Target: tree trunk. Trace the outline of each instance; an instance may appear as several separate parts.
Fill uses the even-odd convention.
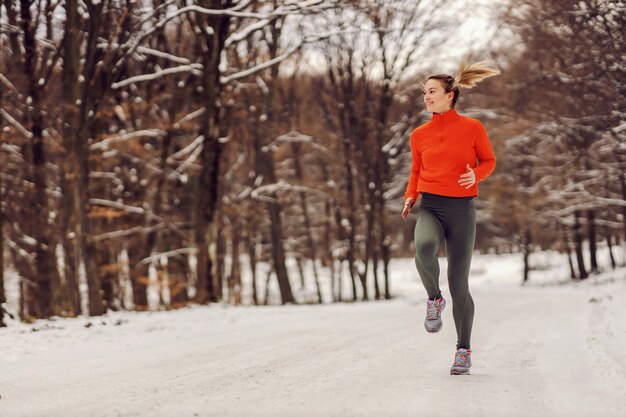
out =
[[[171,129],[167,129],[166,134],[161,138],[161,152],[159,160],[159,167],[161,171],[154,185],[148,189],[146,200],[151,201],[145,215],[145,224],[149,228],[158,224],[157,218],[161,215],[162,208],[167,202],[167,185],[166,181],[167,171],[167,159],[171,154],[173,145]],[[159,230],[152,230],[145,234],[145,244],[141,245],[143,256],[153,256],[160,252],[164,252],[168,250],[168,245],[165,244]],[[137,291],[145,291],[146,287],[138,284]],[[157,267],[161,266],[160,262],[156,262]],[[136,275],[141,270],[135,270]],[[148,268],[149,264],[144,266]]]
[[[306,288],[305,275],[303,261],[302,256],[298,255],[296,255],[296,264],[298,271],[300,279],[300,283],[301,285],[300,290],[301,294],[306,292]]]
[[[75,152],[79,164],[77,184],[73,198],[76,205],[79,205],[75,209],[78,213],[78,226],[77,231],[79,250],[78,255],[79,268],[83,268],[88,287],[89,313],[92,317],[104,314],[105,310],[102,298],[101,289],[101,285],[96,262],[96,252],[94,243],[92,239],[91,222],[88,215],[90,206],[89,199],[89,151],[87,141],[89,136],[83,128],[80,137],[75,142]]]
[[[318,303],[323,303],[323,300],[321,290],[321,286],[318,274],[317,265],[317,260],[311,260],[314,277],[316,288]]]
[[[324,250],[321,257],[323,266],[330,267],[331,273],[330,293],[333,302],[337,301],[335,289],[336,278],[335,261],[335,257],[333,253],[333,248],[332,244],[333,238],[332,226],[333,222],[333,200],[329,198],[324,201],[324,223],[323,246]],[[324,184],[328,184],[330,177],[326,163],[324,161],[318,160],[324,182]]]
[[[2,176],[0,176],[0,327],[5,327],[4,318],[4,305],[6,301],[4,286],[4,212],[4,181]],[[3,126],[2,119],[0,119],[0,143],[2,143],[3,137]],[[0,83],[0,109],[2,108],[3,94],[3,87]],[[0,21],[2,21],[2,1],[0,1]]]
[[[330,291],[332,302],[337,302],[338,300],[337,291],[335,290],[337,281],[337,277],[336,270],[335,260],[331,258],[330,271],[330,278],[331,276],[330,283]]]
[[[28,303],[29,294],[28,293],[28,285],[26,280],[20,278],[19,284],[19,288],[20,296],[19,300],[18,315],[23,322],[27,316],[26,307]]]
[[[616,269],[617,265],[613,254],[612,241],[611,231],[607,226],[606,231],[606,237],[609,254],[610,258],[611,264],[612,269]]]
[[[18,57],[22,55],[21,51],[22,52],[19,40],[20,36],[19,31],[15,30],[10,30],[4,35],[8,35],[9,43],[11,47],[12,55]],[[18,13],[13,1],[6,1],[5,6],[7,13],[7,20],[10,26],[14,28],[18,27]],[[2,8],[0,3],[0,15]],[[17,65],[21,65],[18,62]]]
[[[380,244],[379,248],[381,253],[383,263],[384,285],[384,299],[391,299],[390,288],[390,283],[389,266],[391,258],[391,244],[392,238],[387,233],[387,224],[385,218],[385,214],[383,210],[382,214],[382,218],[379,223],[381,231]]]
[[[599,271],[597,261],[596,236],[595,215],[595,211],[591,208],[588,212],[588,231],[589,245],[590,257],[591,273],[598,273]]]
[[[130,269],[130,280],[132,291],[132,299],[135,310],[143,311],[148,309],[147,285],[148,283],[147,274],[142,276],[143,267],[139,268],[133,267],[146,255],[142,248],[138,248],[134,246],[129,246],[127,250],[129,259]]]
[[[241,285],[240,262],[240,235],[238,226],[239,224],[237,219],[231,224],[233,225],[231,234],[232,254],[231,270],[229,275],[232,283],[231,295],[233,304],[237,305],[241,305]]]
[[[292,292],[285,263],[285,254],[283,246],[282,225],[280,214],[279,203],[267,203],[269,214],[270,212],[271,227],[272,253],[274,262],[275,270],[283,304],[295,302]]]
[[[527,226],[524,232],[524,239],[522,243],[523,255],[524,268],[523,273],[523,283],[526,283],[528,281],[530,268],[529,265],[529,260],[532,236],[530,230]]]
[[[105,309],[110,309],[114,311],[118,311],[116,300],[117,290],[117,284],[118,280],[117,271],[111,268],[103,268],[104,270],[100,275],[102,299]],[[102,244],[96,248],[97,256],[97,265],[117,265],[117,255],[115,250],[111,246]]]
[[[568,243],[567,249],[568,263],[570,271],[570,278],[572,279],[576,279],[577,277],[574,267],[573,261],[572,258],[571,251]]]
[[[338,262],[337,283],[337,301],[342,303],[343,299],[343,294],[342,296],[343,290],[342,288],[343,284],[343,265],[345,260],[341,258]]]
[[[300,202],[303,215],[308,253],[308,258],[311,260],[318,299],[318,303],[322,303],[321,289],[317,267],[317,253],[313,235],[310,217],[305,192],[300,192]],[[301,165],[300,152],[300,145],[296,143],[292,143],[292,148],[294,159],[295,178],[301,183],[304,179]]]
[[[219,197],[219,186],[218,182],[220,166],[220,158],[219,129],[221,118],[218,102],[220,98],[221,89],[219,64],[226,37],[228,33],[229,16],[212,16],[208,17],[196,14],[196,24],[199,29],[198,36],[202,55],[203,75],[201,80],[202,94],[202,101],[205,105],[200,128],[200,133],[203,137],[203,147],[200,157],[201,170],[197,184],[195,213],[196,229],[196,242],[198,249],[198,281],[196,301],[202,304],[219,299],[217,277],[215,273],[217,266],[217,252],[215,247],[217,235],[216,225],[217,219],[217,201]],[[231,4],[229,0],[224,4],[217,0],[201,0],[198,5],[211,9],[225,9]]]
[[[251,272],[252,286],[252,300],[254,305],[259,305],[259,300],[257,286],[257,267],[256,248],[257,244],[256,227],[251,224],[250,231],[248,237],[248,252]]]
[[[283,304],[295,302],[292,292],[291,287],[285,263],[285,253],[283,245],[282,225],[280,204],[276,193],[271,192],[267,194],[273,201],[266,203],[266,208],[268,212],[270,220],[270,232],[272,259],[280,290],[281,298]],[[255,150],[255,172],[257,177],[262,176],[264,184],[272,184],[276,183],[276,177],[272,157],[267,147],[264,147],[260,136],[259,129],[255,129],[253,141]],[[267,120],[272,120],[269,116]]]
[[[622,194],[622,198],[626,203],[626,180],[625,175],[623,170],[621,170],[619,175],[621,187]],[[622,205],[623,233],[623,240],[626,241],[626,205]]]
[[[78,275],[84,277],[88,287],[88,305],[89,315],[96,316],[104,314],[105,310],[101,293],[101,287],[96,260],[96,252],[92,236],[92,225],[89,217],[90,201],[89,176],[90,172],[89,161],[89,140],[95,136],[93,122],[99,105],[105,96],[105,86],[107,82],[103,77],[104,71],[98,46],[99,32],[105,18],[102,12],[104,5],[103,1],[95,4],[88,2],[87,6],[90,18],[86,20],[87,30],[87,40],[84,54],[78,61],[84,61],[82,76],[85,80],[80,87],[80,100],[77,126],[75,131],[76,137],[72,140],[76,177],[72,195],[73,209],[76,215],[76,243],[78,247],[76,251],[76,262]]]
[[[60,228],[63,246],[64,260],[65,287],[67,295],[67,302],[70,315],[76,316],[80,314],[81,308],[78,274],[79,269],[77,251],[78,247],[76,243],[77,215],[72,197],[75,193],[77,164],[75,157],[73,141],[77,139],[78,113],[76,102],[79,95],[78,84],[80,49],[79,38],[79,21],[77,0],[67,0],[65,10],[66,15],[65,32],[63,47],[62,93],[63,109],[63,157],[61,163],[62,170],[61,177],[61,198],[58,210],[60,214]]]
[[[390,287],[389,265],[391,257],[391,251],[390,238],[388,239],[386,238],[383,243],[382,248],[382,253],[384,269],[385,283],[385,299],[391,299]]]
[[[32,207],[34,211],[33,221],[34,225],[31,236],[35,239],[35,275],[30,291],[32,298],[28,306],[28,315],[37,318],[46,318],[61,311],[57,309],[60,296],[60,279],[56,263],[56,241],[48,221],[51,212],[48,200],[46,161],[47,157],[43,137],[43,114],[41,110],[41,89],[38,85],[38,78],[36,73],[37,47],[35,38],[36,24],[32,18],[29,0],[20,0],[21,21],[24,39],[24,75],[30,100],[30,105],[28,113],[28,123],[31,133],[30,142],[25,145],[25,159],[27,163],[32,163],[32,180],[35,188],[32,192]]]
[[[576,256],[578,267],[579,272],[579,276],[580,280],[588,278],[588,274],[584,262],[582,247],[583,240],[581,228],[579,221],[580,212],[577,209],[574,214],[575,218],[574,230],[574,239]]]
[[[224,229],[223,204],[220,198],[217,203],[216,213],[215,232],[215,241],[216,261],[212,273],[214,278],[213,282],[212,301],[221,301],[223,298],[223,289],[225,277],[226,237],[225,238]],[[222,180],[217,180],[220,184]]]
[[[356,301],[357,296],[354,261],[355,261],[354,251],[355,243],[355,217],[353,183],[351,164],[350,162],[349,141],[345,138],[343,139],[344,147],[344,159],[345,157],[344,167],[346,178],[346,187],[348,218],[348,225],[344,228],[347,228],[348,239],[347,258],[352,287],[352,301]],[[344,227],[342,223],[344,219],[339,219],[339,227]]]
[[[270,290],[269,292],[271,276],[274,270],[270,269],[267,274],[265,285],[264,305],[268,305],[269,303],[269,298]]]
[[[369,266],[375,240],[375,208],[376,204],[370,193],[369,198],[369,209],[367,212],[366,238],[365,242],[364,265],[364,271],[357,270],[363,292],[362,296],[362,300],[365,301],[369,300],[369,294],[367,284],[367,278],[369,270]]]
[[[570,270],[570,278],[575,280],[577,276],[574,267],[571,254],[571,250],[568,237],[566,233],[565,232],[564,227],[560,225],[559,228],[560,233],[563,246],[568,258],[568,262]]]
[[[380,232],[378,248],[382,257],[384,278],[384,299],[391,299],[390,288],[389,264],[391,259],[391,238],[387,233],[387,225],[384,208],[385,202],[383,196],[379,195],[379,222]]]
[[[385,214],[386,200],[385,202],[384,185],[389,176],[388,151],[385,150],[385,136],[388,131],[388,120],[389,112],[392,108],[393,96],[391,89],[391,80],[389,72],[387,70],[386,56],[383,54],[384,79],[381,86],[381,90],[379,98],[377,121],[375,134],[377,149],[375,153],[376,165],[376,169],[373,174],[376,187],[375,194],[376,201],[377,219],[379,227],[379,232],[378,251],[382,254],[383,258],[385,281],[385,298],[390,299],[389,288],[389,284],[388,265],[390,261],[390,251],[389,244],[390,238],[387,234]],[[383,45],[383,41],[384,33],[377,33],[380,45]],[[378,281],[376,279],[376,286],[377,298],[379,298]],[[377,269],[375,262],[375,272]]]
[[[0,177],[0,327],[5,327],[4,318],[4,306],[7,301],[6,299],[4,287],[4,226],[4,206],[3,183],[2,179]],[[2,94],[0,89],[0,109],[2,104]],[[0,141],[2,138],[2,127],[0,123]]]
[[[267,203],[271,224],[272,251],[275,270],[283,304],[295,302],[292,292],[288,274],[285,263],[285,254],[283,238],[283,229],[281,215],[281,208],[278,196],[274,193],[269,193],[273,201]],[[277,65],[273,65],[270,69],[269,79],[264,79],[269,89],[265,96],[265,102],[266,128],[262,129],[268,141],[276,137],[274,125],[278,122],[274,109],[274,102],[278,87],[273,85],[278,78],[279,69]],[[264,184],[275,184],[277,180],[271,151],[264,146],[257,154],[262,174],[266,180]],[[283,19],[277,19],[269,26],[271,33],[271,37],[266,39],[268,47],[268,56],[270,60],[276,58],[279,45]]]
[[[380,260],[380,246],[378,241],[377,244],[373,245],[372,252],[372,268],[374,283],[374,288],[375,294],[374,299],[377,300],[381,299],[381,293],[379,283],[378,269],[378,265]]]

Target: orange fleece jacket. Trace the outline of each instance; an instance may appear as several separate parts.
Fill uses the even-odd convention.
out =
[[[416,199],[422,191],[439,195],[457,197],[478,196],[478,182],[484,180],[495,169],[496,161],[486,130],[480,121],[460,115],[453,109],[441,114],[433,113],[431,121],[420,126],[411,132],[410,143],[412,155],[412,167],[408,184],[405,195],[405,200],[410,197]],[[458,183],[460,176],[466,172],[466,163],[475,171],[476,181],[474,185],[467,189]]]

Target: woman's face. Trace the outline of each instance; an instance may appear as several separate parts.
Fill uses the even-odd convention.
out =
[[[428,112],[443,113],[451,109],[451,104],[454,94],[453,92],[445,93],[445,89],[439,81],[434,79],[429,79],[424,86],[424,102]]]

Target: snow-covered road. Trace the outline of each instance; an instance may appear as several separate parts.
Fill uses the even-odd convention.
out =
[[[171,416],[288,416],[395,416],[582,416],[626,416],[626,280],[611,278],[595,284],[555,286],[479,285],[472,289],[476,306],[473,339],[473,367],[471,376],[449,376],[454,351],[455,337],[451,307],[444,312],[444,328],[439,334],[426,334],[422,324],[425,300],[421,291],[407,291],[392,301],[320,306],[254,307],[195,307],[172,312],[146,313],[114,313],[102,319],[78,319],[36,323],[37,333],[19,324],[0,331],[0,417]]]

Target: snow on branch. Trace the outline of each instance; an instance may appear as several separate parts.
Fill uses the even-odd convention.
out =
[[[200,146],[201,146],[204,139],[204,135],[200,135],[195,139],[188,145],[182,149],[175,153],[171,155],[166,159],[167,163],[173,163],[177,159],[183,157],[196,150]]]
[[[618,133],[622,132],[626,130],[626,123],[623,123],[618,126],[613,128],[612,127],[613,132]]]
[[[203,114],[206,110],[203,106],[201,108],[193,112],[188,114],[177,121],[174,125],[175,128],[178,128],[181,123],[189,121]]]
[[[139,261],[135,266],[136,267],[146,264],[148,264],[161,258],[162,257],[172,257],[177,256],[183,254],[197,254],[197,248],[193,247],[188,247],[186,248],[181,248],[166,252],[160,253],[156,253]]]
[[[156,57],[168,60],[179,64],[188,65],[193,63],[189,59],[164,52],[151,48],[143,46],[138,46],[135,51],[139,54],[156,56]],[[114,42],[110,42],[106,39],[100,39],[99,42],[98,47],[102,49],[115,48],[120,48],[119,44]]]
[[[238,42],[247,38],[251,33],[261,29],[267,25],[272,21],[268,19],[262,19],[257,22],[253,24],[248,25],[238,32],[234,33],[227,38],[224,45],[227,49],[232,43]]]
[[[34,190],[36,185],[32,182],[18,176],[12,175],[5,173],[0,173],[0,177],[1,179],[13,182],[14,184],[18,184],[22,187],[26,188],[30,190]]]
[[[328,148],[321,144],[320,144],[318,139],[312,136],[306,135],[302,133],[295,130],[293,130],[285,134],[278,136],[273,142],[268,145],[263,147],[264,152],[268,150],[276,151],[280,145],[287,143],[308,143],[312,145],[313,149],[320,151],[327,154],[332,155],[332,152]]]
[[[151,74],[146,74],[135,76],[129,78],[116,83],[113,83],[111,87],[115,90],[125,86],[131,84],[148,81],[160,78],[166,75],[184,72],[191,72],[195,75],[200,75],[203,68],[201,64],[194,63],[189,65],[182,65],[177,67],[167,68],[156,72]]]
[[[147,129],[116,136],[108,138],[94,144],[90,145],[90,149],[95,150],[105,150],[109,149],[109,146],[113,144],[130,140],[135,138],[142,137],[159,137],[165,135],[165,131],[158,129]]]
[[[2,74],[0,72],[0,82],[5,85],[11,90],[16,93],[18,92],[15,86],[10,82],[8,78],[7,78]]]
[[[138,233],[146,234],[154,231],[163,229],[166,225],[163,223],[152,226],[139,226],[128,229],[124,229],[100,234],[93,237],[93,241],[96,242],[103,241],[109,239],[113,239],[117,238],[126,237],[133,234]]]
[[[233,181],[234,172],[246,163],[246,157],[244,153],[240,153],[237,157],[235,161],[231,164],[230,165],[228,169],[224,175],[224,179],[226,183]]]
[[[187,235],[179,228],[174,224],[165,220],[151,211],[147,210],[142,207],[137,207],[128,205],[115,201],[108,200],[102,199],[92,198],[89,200],[89,204],[96,205],[113,208],[124,211],[128,213],[136,214],[145,215],[147,214],[149,218],[165,223],[169,228],[183,238],[183,241],[187,241]]]
[[[12,125],[21,133],[26,137],[28,138],[32,138],[33,136],[32,132],[30,132],[2,108],[0,108],[0,116],[2,116],[8,123]]]
[[[0,143],[0,150],[3,150],[10,154],[15,160],[20,162],[24,162],[23,156],[20,150],[20,147],[16,145],[4,142],[5,143]]]
[[[623,227],[623,223],[621,222],[609,221],[611,220],[597,219],[598,218],[594,219],[593,223],[597,226],[609,227],[615,229],[620,229]],[[587,223],[589,222],[584,222]]]
[[[275,17],[299,14],[305,11],[319,11],[325,8],[333,8],[335,1],[323,0],[308,0],[310,1],[292,2],[287,2],[268,13],[264,13],[246,12],[240,11],[242,5],[237,5],[232,8],[224,9],[208,9],[196,5],[192,5],[181,8],[174,13],[162,19],[155,25],[143,33],[128,41],[133,43],[128,48],[126,56],[134,53],[142,41],[156,31],[164,27],[168,22],[185,14],[193,12],[211,16],[228,16],[240,18],[246,18],[262,20],[270,20]],[[122,65],[123,59],[119,59],[115,67]],[[322,3],[327,3],[326,7]],[[324,7],[315,7],[320,5]]]
[[[17,26],[12,25],[8,23],[0,21],[0,28],[4,34],[9,35],[18,35],[21,33],[21,29]]]
[[[329,8],[334,7],[334,2],[325,0],[309,0],[311,1],[291,2],[287,2],[268,13],[243,12],[233,8],[218,10],[220,9],[209,9],[194,5],[187,6],[180,9],[174,14],[165,19],[170,20],[186,13],[193,12],[213,16],[228,16],[232,17],[257,19],[261,20],[302,13],[303,11],[312,9],[317,11],[321,8],[314,8],[324,3],[330,3],[324,8]]]
[[[170,158],[177,156],[181,156],[181,152],[185,150],[185,154],[190,153],[189,157],[179,165],[179,167],[174,170],[169,174],[167,178],[171,179],[176,176],[183,177],[182,173],[190,166],[194,163],[202,151],[204,146],[203,141],[205,136],[198,136],[192,143],[182,150],[168,158],[167,161],[171,163],[174,161]]]
[[[31,267],[34,263],[35,259],[35,253],[30,253],[25,250],[22,248],[15,242],[10,238],[8,238],[7,241],[8,247],[9,247],[14,250],[16,254],[17,254],[27,261],[27,262]],[[27,278],[21,277],[20,278],[20,279],[24,280]]]
[[[576,211],[581,211],[593,208],[594,204],[588,201],[583,201],[572,203],[565,207],[559,209],[538,211],[536,213],[538,217],[548,217],[552,216],[559,219],[567,216],[574,215]]]
[[[614,206],[626,207],[626,200],[613,198],[609,198],[596,196],[592,196],[595,202]]]
[[[156,15],[161,9],[165,9],[169,8],[170,5],[174,4],[179,1],[177,0],[168,0],[161,4],[156,7],[151,8],[152,13],[139,22],[135,25],[135,28],[140,27],[142,27],[145,23],[149,21],[156,16]]]
[[[329,198],[334,200],[334,197],[330,194],[320,190],[311,187],[291,184],[281,179],[279,182],[258,187],[252,191],[250,195],[253,199],[272,203],[276,202],[276,198],[265,194],[273,194],[279,192],[302,192],[316,194],[324,198]]]
[[[279,56],[270,60],[263,62],[255,66],[245,70],[226,76],[220,77],[221,84],[226,84],[231,81],[246,77],[273,66],[285,60],[297,52],[304,44],[304,42],[301,43],[296,45],[291,48],[286,52]]]
[[[155,56],[164,59],[170,60],[170,61],[185,65],[189,65],[193,63],[187,58],[180,57],[167,53],[150,48],[141,46],[137,48],[137,52],[142,54]]]
[[[106,179],[116,180],[118,177],[115,173],[111,172],[90,171],[89,173],[89,177],[91,178]]]
[[[347,30],[340,30],[318,34],[306,34],[301,41],[287,50],[286,52],[275,58],[258,64],[256,66],[225,76],[220,77],[220,83],[225,84],[231,81],[240,79],[256,73],[280,63],[293,55],[297,52],[306,44],[318,42],[339,34],[344,34],[353,32],[358,33],[363,32],[365,29],[351,29]],[[379,28],[375,31],[381,31]]]
[[[108,200],[93,198],[89,200],[89,204],[115,208],[129,213],[138,214],[145,214],[146,212],[145,208],[130,206],[119,202]]]
[[[279,136],[268,146],[273,147],[273,145],[279,145],[285,143],[310,143],[316,140],[314,137],[304,134],[295,130],[293,130],[285,134]]]
[[[21,35],[22,31],[19,27],[0,21],[0,32],[1,32],[7,35]],[[58,52],[57,45],[52,41],[46,38],[39,35],[35,35],[35,40],[40,43],[42,47],[50,50],[54,52]],[[9,7],[8,2],[6,7]]]

